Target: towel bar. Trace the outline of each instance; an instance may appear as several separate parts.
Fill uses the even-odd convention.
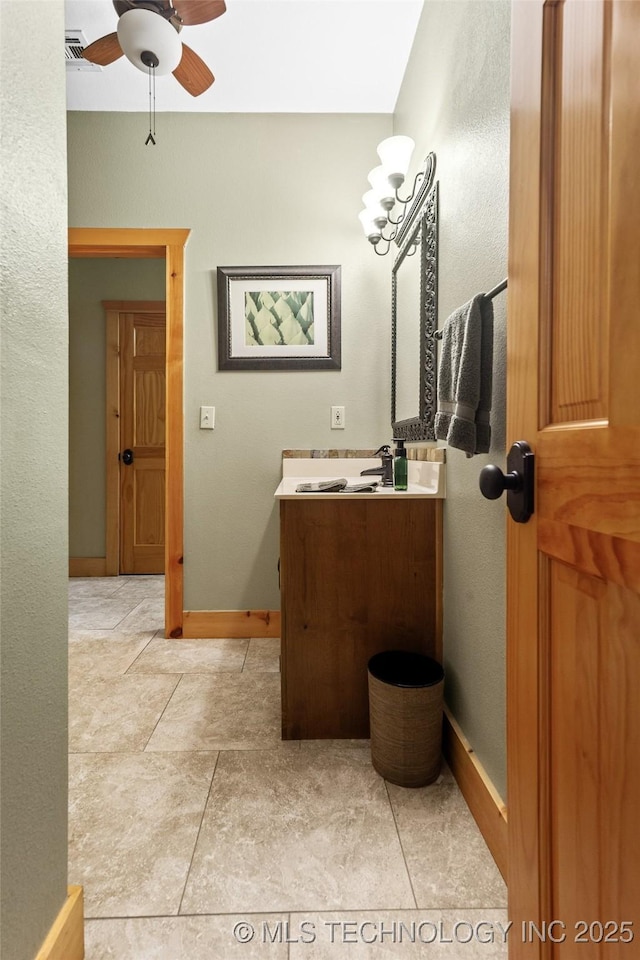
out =
[[[493,299],[496,295],[500,293],[506,289],[508,284],[508,279],[505,279],[497,285],[484,295],[488,299]],[[434,335],[436,340],[441,340],[443,335],[443,330],[437,330]]]

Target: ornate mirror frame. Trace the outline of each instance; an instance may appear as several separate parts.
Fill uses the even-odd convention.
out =
[[[407,440],[435,440],[434,424],[436,411],[437,365],[437,348],[435,338],[437,327],[438,231],[438,183],[434,182],[435,168],[435,153],[430,153],[426,159],[424,177],[413,202],[395,237],[399,250],[392,269],[392,366],[391,417],[393,436]],[[416,415],[407,419],[396,420],[398,357],[398,272],[407,257],[417,254],[420,258],[419,287],[415,294],[419,301],[419,395],[416,399]]]

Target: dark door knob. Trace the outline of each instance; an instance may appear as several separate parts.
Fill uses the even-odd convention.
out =
[[[514,522],[526,523],[534,511],[534,455],[526,441],[517,441],[512,446],[507,457],[507,471],[506,475],[497,465],[487,465],[480,471],[479,484],[482,495],[488,499],[498,499],[506,489],[507,492],[507,505]]]
[[[134,455],[132,450],[127,447],[120,455],[120,459],[125,465],[129,465],[133,463],[134,459]]]
[[[521,476],[515,472],[504,474],[502,470],[496,465],[487,465],[481,470],[479,480],[480,488],[484,497],[488,499],[498,499],[505,490],[518,490],[522,484]]]

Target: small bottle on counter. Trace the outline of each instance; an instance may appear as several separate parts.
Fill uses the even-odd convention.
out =
[[[393,442],[397,445],[394,452],[394,489],[402,491],[408,489],[408,468],[407,455],[403,439],[395,438]]]

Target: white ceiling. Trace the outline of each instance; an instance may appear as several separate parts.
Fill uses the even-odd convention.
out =
[[[158,111],[214,112],[393,113],[424,0],[227,0],[227,10],[222,17],[203,25],[184,27],[180,38],[206,61],[217,80],[210,89],[196,99],[190,96],[170,74],[156,79],[156,107]],[[88,72],[67,67],[67,101],[69,110],[144,111],[148,110],[148,77],[123,58],[100,71]],[[117,14],[110,0],[65,0],[66,28],[83,30],[88,44],[117,28]]]

